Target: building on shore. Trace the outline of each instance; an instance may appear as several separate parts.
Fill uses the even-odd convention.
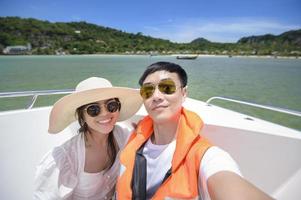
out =
[[[3,49],[3,54],[12,55],[16,55],[27,54],[31,52],[31,44],[29,43],[28,42],[27,46],[23,46],[19,45],[15,46],[7,46],[7,47]]]

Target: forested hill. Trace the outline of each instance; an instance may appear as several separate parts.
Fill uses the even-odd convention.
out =
[[[298,30],[285,32],[281,34],[276,36],[271,34],[268,34],[260,36],[243,37],[236,43],[240,45],[249,46],[258,49],[262,48],[265,49],[272,49],[275,51],[280,51],[278,52],[285,51],[290,51],[299,50],[300,52],[301,46],[301,29]]]
[[[134,52],[145,50],[145,51],[167,49],[173,49],[175,45],[167,40],[157,39],[145,36],[140,33],[134,34],[127,33],[114,29],[87,23],[85,22],[57,23],[51,23],[47,21],[43,21],[30,18],[28,19],[23,19],[16,17],[8,17],[4,18],[0,18],[0,45],[4,46],[13,45],[26,45],[27,43],[31,44],[33,49],[37,51],[37,53],[51,53],[58,49],[62,49],[72,54],[106,53],[119,53],[129,51],[136,51]]]
[[[5,47],[16,45],[31,45],[31,50],[28,54],[54,54],[59,52],[63,52],[67,54],[88,54],[103,53],[138,54],[167,54],[182,53],[215,54],[230,54],[234,55],[238,54],[251,55],[249,54],[266,55],[272,54],[285,55],[297,55],[301,54],[301,30],[287,32],[277,36],[270,35],[246,37],[241,39],[236,43],[220,43],[209,41],[203,38],[196,39],[189,43],[174,43],[167,40],[145,36],[141,33],[133,34],[110,28],[84,22],[80,22],[60,23],[62,22],[53,23],[30,18],[24,19],[17,17],[0,17],[0,48],[1,54]]]
[[[258,36],[244,37],[239,40],[238,43],[244,44],[248,43],[249,44],[255,44],[260,45],[258,44],[263,44],[270,43],[268,44],[277,43],[284,45],[295,45],[300,47],[301,45],[301,28],[300,30],[294,31],[289,31],[281,34],[277,36],[271,34],[267,34],[262,36]]]

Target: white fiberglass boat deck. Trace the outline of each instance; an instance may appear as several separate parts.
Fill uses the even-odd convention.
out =
[[[282,200],[289,200],[300,199],[301,195],[301,191],[299,188],[301,184],[301,157],[298,155],[301,151],[301,132],[262,120],[215,106],[206,104],[206,103],[188,98],[185,103],[185,107],[196,112],[201,116],[205,123],[202,133],[205,137],[209,138],[215,145],[219,146],[229,152],[238,163],[242,172],[244,177],[275,198]],[[1,131],[0,138],[2,142],[0,146],[0,157],[1,161],[0,170],[1,176],[0,195],[0,199],[18,200],[32,199],[34,172],[35,174],[35,167],[40,160],[42,156],[54,146],[60,144],[72,136],[70,130],[77,128],[76,123],[64,130],[61,134],[53,135],[47,133],[48,125],[48,118],[51,107],[44,107],[25,110],[21,110],[4,112],[0,112],[0,123]],[[136,121],[146,114],[145,110],[143,106],[131,121]],[[130,120],[124,123],[130,124]]]

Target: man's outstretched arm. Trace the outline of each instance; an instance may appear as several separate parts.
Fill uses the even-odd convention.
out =
[[[226,171],[221,171],[209,177],[207,182],[208,186],[208,191],[212,200],[267,200],[271,200],[274,198],[272,198],[249,182],[240,176],[232,172]]]

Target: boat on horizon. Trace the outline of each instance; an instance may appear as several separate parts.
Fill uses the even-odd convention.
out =
[[[176,56],[176,59],[184,59],[193,60],[197,58],[199,56],[197,55],[180,55]]]
[[[202,136],[209,139],[212,143],[226,150],[237,162],[244,177],[259,188],[274,198],[280,200],[295,200],[300,199],[301,193],[299,187],[301,184],[301,159],[300,155],[301,149],[301,131],[296,130],[250,116],[214,105],[210,102],[217,99],[275,111],[301,117],[301,112],[284,109],[252,103],[224,97],[212,97],[205,102],[195,99],[187,98],[184,103],[184,107],[195,112],[200,115],[204,122],[204,126],[201,133]],[[0,123],[1,131],[0,138],[2,142],[0,146],[1,153],[0,158],[2,162],[0,169],[1,177],[3,182],[0,195],[0,199],[21,199],[25,200],[33,198],[34,182],[34,178],[36,167],[43,155],[55,146],[60,145],[74,135],[72,134],[78,127],[76,121],[59,134],[51,134],[47,133],[48,127],[49,116],[52,106],[33,108],[35,102],[38,96],[57,94],[69,94],[75,90],[47,90],[45,91],[33,91],[11,92],[0,93],[0,98],[32,96],[34,97],[26,109],[7,111],[0,112]],[[125,126],[132,126],[132,122],[136,123],[147,114],[143,105],[138,112],[133,117],[121,123]]]

